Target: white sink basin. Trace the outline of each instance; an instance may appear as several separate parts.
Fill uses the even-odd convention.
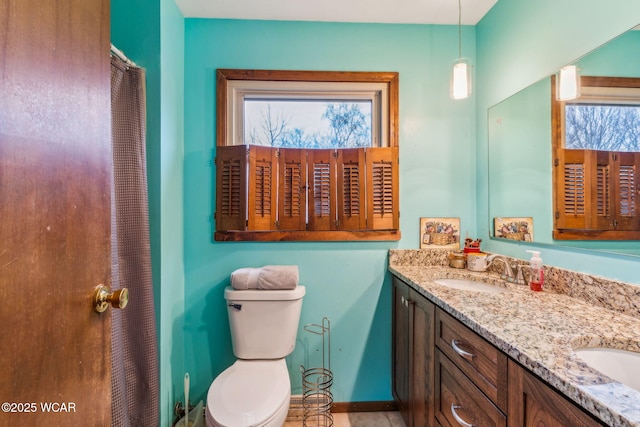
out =
[[[465,279],[438,279],[433,281],[436,284],[459,290],[480,292],[489,293],[500,293],[505,291],[506,289],[501,287],[483,282]]]
[[[636,390],[640,391],[640,353],[624,350],[609,348],[583,348],[574,350],[578,357],[584,361],[588,365],[614,380],[624,384]]]

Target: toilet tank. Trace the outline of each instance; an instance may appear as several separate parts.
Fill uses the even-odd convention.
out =
[[[298,286],[291,290],[236,290],[230,287],[226,288],[224,294],[226,300],[234,355],[241,359],[277,359],[284,358],[292,352],[295,345],[305,287]]]

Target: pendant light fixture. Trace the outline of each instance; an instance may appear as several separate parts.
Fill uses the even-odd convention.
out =
[[[569,65],[560,69],[557,80],[556,89],[556,96],[558,101],[566,101],[575,99],[580,96],[580,79],[579,70],[576,65]]]
[[[464,99],[470,96],[472,91],[471,82],[471,66],[468,59],[462,57],[461,17],[461,0],[458,0],[459,11],[458,18],[458,28],[459,50],[458,59],[454,62],[451,76],[450,87],[450,95],[453,100]]]

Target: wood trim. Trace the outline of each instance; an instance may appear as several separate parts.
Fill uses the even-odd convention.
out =
[[[396,72],[377,72],[331,71],[301,70],[266,70],[244,69],[222,69],[217,69],[217,74],[219,79],[228,80],[254,80],[277,81],[291,81],[346,82],[385,82],[396,86],[400,75]]]
[[[399,147],[399,73],[390,73],[394,75],[388,81],[389,107],[388,146],[391,147]]]
[[[215,241],[288,241],[397,241],[401,239],[401,234],[400,230],[360,230],[358,231],[216,231],[214,234]]]
[[[640,88],[640,78],[630,77],[619,77],[597,76],[582,76],[580,79],[580,85],[583,87],[617,87],[636,88]]]
[[[362,402],[336,402],[332,404],[331,411],[333,413],[360,412],[376,412],[397,411],[398,407],[396,401],[366,401]]]
[[[629,231],[607,230],[596,230],[574,229],[556,229],[553,233],[553,238],[556,240],[640,240],[640,231]]]

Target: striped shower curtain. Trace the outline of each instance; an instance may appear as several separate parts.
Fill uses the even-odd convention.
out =
[[[125,287],[129,288],[130,300],[125,310],[111,310],[112,318],[112,427],[159,426],[159,396],[158,361],[150,248],[146,165],[146,124],[145,73],[143,69],[127,64],[116,56],[111,57],[111,94],[113,169],[112,198],[112,284],[114,289]]]

